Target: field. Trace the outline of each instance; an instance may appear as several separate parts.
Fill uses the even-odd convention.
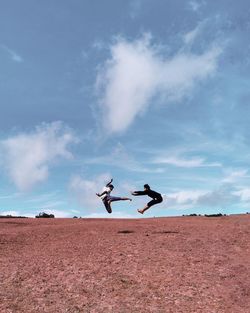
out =
[[[250,311],[250,214],[218,217],[179,217],[138,219],[0,219],[0,313],[64,313],[93,312],[135,313],[139,312],[172,313],[239,313],[246,313]]]

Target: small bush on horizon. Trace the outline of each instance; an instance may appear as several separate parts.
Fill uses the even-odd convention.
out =
[[[39,218],[54,218],[56,217],[52,214],[48,214],[44,212],[40,212],[39,214],[34,217]]]

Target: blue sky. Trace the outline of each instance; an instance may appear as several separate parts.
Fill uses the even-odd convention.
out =
[[[13,214],[33,216],[41,211],[52,212],[58,217],[86,216],[91,217],[108,217],[100,200],[95,195],[112,176],[115,187],[113,194],[127,196],[131,190],[141,190],[145,183],[164,195],[164,202],[148,211],[145,216],[164,216],[197,213],[242,213],[250,211],[250,173],[249,169],[250,143],[249,135],[250,97],[250,10],[248,1],[149,0],[61,1],[8,0],[2,3],[0,14],[0,103],[1,107],[0,124],[0,202],[1,214]],[[112,217],[138,217],[136,209],[141,207],[149,200],[145,197],[135,197],[132,203],[114,203]]]

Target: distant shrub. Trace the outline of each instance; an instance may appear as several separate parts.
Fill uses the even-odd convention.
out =
[[[194,213],[187,215],[183,214],[182,216],[184,217],[191,216],[189,217],[194,217],[198,216],[196,213]],[[199,214],[200,217],[202,215]]]
[[[36,214],[36,218],[54,218],[56,217],[52,214],[48,214],[44,212],[40,212],[37,216]]]
[[[19,216],[5,215],[0,215],[0,218],[28,218],[24,216]]]
[[[223,216],[221,213],[218,213],[218,214],[205,214],[206,217],[220,217]],[[225,215],[224,216],[225,216]]]

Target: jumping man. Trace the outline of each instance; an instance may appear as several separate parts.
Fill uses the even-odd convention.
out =
[[[115,187],[111,184],[113,180],[112,178],[109,183],[107,183],[103,190],[102,194],[96,193],[97,196],[101,198],[106,209],[108,213],[112,213],[111,202],[117,201],[121,201],[126,200],[132,201],[132,199],[131,198],[123,197],[115,197],[110,195],[110,194],[114,188]]]
[[[159,193],[150,189],[150,186],[147,184],[145,184],[144,187],[144,191],[135,191],[131,192],[132,195],[137,196],[143,195],[147,195],[153,199],[149,202],[147,204],[144,208],[136,210],[142,214],[152,206],[156,204],[161,203],[163,200],[162,195]]]

